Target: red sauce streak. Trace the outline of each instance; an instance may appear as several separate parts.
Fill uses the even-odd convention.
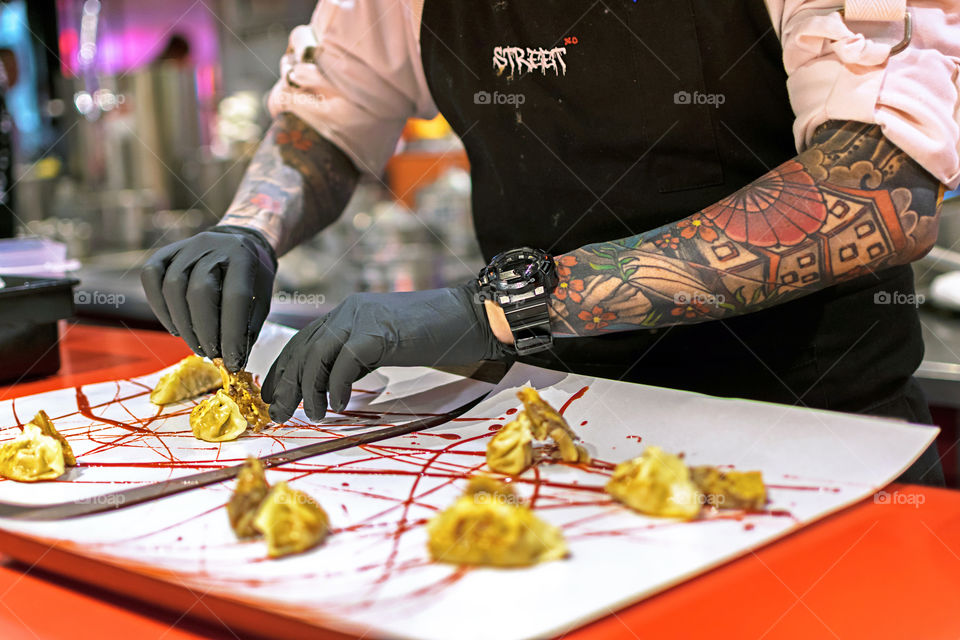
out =
[[[506,414],[508,415],[512,415],[517,413],[518,409],[516,408],[510,408],[506,410]]]
[[[773,509],[759,513],[761,513],[776,517],[787,517],[795,521],[795,522],[799,522],[799,519],[792,514],[789,510],[783,509]]]
[[[17,414],[16,409],[15,403],[17,402],[15,398],[11,400],[11,408],[14,420],[16,421],[16,426],[22,431],[24,425],[19,418]]]
[[[585,386],[569,397],[559,410],[559,415],[564,415],[566,410],[572,403],[574,401],[583,397],[589,388],[589,386]]]
[[[346,608],[359,609],[394,601],[399,605],[418,606],[409,596],[429,598],[463,578],[470,570],[453,567],[445,577],[400,595],[375,594],[382,584],[398,574],[436,566],[426,555],[409,559],[400,556],[400,541],[405,534],[425,525],[430,514],[448,506],[429,499],[432,493],[462,483],[485,466],[484,450],[472,450],[462,445],[489,437],[504,425],[497,423],[479,436],[464,437],[459,434],[422,432],[422,436],[428,435],[451,441],[436,448],[414,447],[405,439],[401,444],[370,444],[359,447],[365,454],[345,460],[306,460],[276,468],[271,472],[284,472],[290,482],[312,475],[342,476],[325,482],[326,489],[370,497],[384,502],[380,510],[333,532],[391,544],[381,559],[352,571],[374,571],[368,594]],[[80,387],[76,387],[78,411],[94,423],[77,429],[75,435],[88,437],[97,446],[85,455],[118,447],[146,449],[166,459],[156,462],[85,462],[89,467],[149,467],[171,469],[208,469],[241,462],[243,458],[178,460],[163,438],[193,438],[189,430],[154,432],[144,428],[156,419],[189,413],[190,408],[138,419],[122,402],[144,394],[120,398],[119,382],[115,398],[93,408]],[[600,511],[562,525],[565,530],[606,517],[622,509],[606,494],[601,484],[615,464],[594,458],[588,465],[575,465],[593,475],[594,484],[552,481],[542,476],[538,465],[557,463],[541,459],[524,478],[504,478],[505,482],[530,484],[529,507],[543,510],[594,506]],[[255,437],[272,439],[281,446],[299,438],[339,437],[341,427],[383,424],[385,416],[412,416],[437,415],[345,411],[364,420],[324,427],[293,422],[289,425],[309,431],[309,435],[285,436],[281,439],[267,433]],[[342,480],[343,475],[364,477],[391,476],[396,483],[406,482],[409,489],[402,494],[382,495],[360,490],[365,488]],[[647,529],[686,525],[682,522],[666,522],[609,531],[588,531],[567,538],[642,535]],[[705,514],[699,521],[717,519],[738,521],[763,515],[796,518],[784,508],[754,513],[734,512]],[[94,415],[92,409],[118,403],[131,417],[131,424]],[[148,538],[200,517],[222,517],[222,504],[159,530],[128,539]],[[234,583],[257,585],[280,582],[284,579],[229,579]],[[832,487],[808,487],[768,485],[776,489],[840,491]],[[584,387],[569,397],[559,411],[562,415],[574,400],[583,397],[589,387]],[[216,580],[216,574],[202,570],[177,572]],[[395,461],[394,468],[367,468],[368,463]],[[337,573],[296,576],[297,581],[312,576],[323,580]],[[457,421],[485,421],[489,418],[461,418]],[[122,434],[111,433],[110,425],[124,429]],[[753,530],[754,523],[743,523],[743,530]],[[160,441],[159,447],[150,446],[154,437]],[[518,413],[517,407],[506,411],[509,416]],[[641,436],[627,436],[640,442]],[[219,455],[219,446],[210,449]],[[179,450],[191,448],[177,444]]]
[[[530,497],[529,502],[529,506],[532,510],[535,507],[540,494],[541,483],[541,479],[538,465],[533,467],[534,479],[533,484],[534,482],[533,492]]]
[[[80,386],[75,387],[77,407],[80,414],[89,419],[114,425],[129,431],[141,433],[152,433],[150,431],[139,426],[126,423],[98,416],[93,413],[88,398]]]

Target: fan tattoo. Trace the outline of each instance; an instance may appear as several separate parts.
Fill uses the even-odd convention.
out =
[[[819,127],[808,149],[723,200],[674,223],[627,238],[588,245],[556,258],[560,282],[551,299],[551,318],[554,334],[571,336],[699,322],[751,312],[802,296],[832,284],[860,277],[886,267],[908,263],[926,254],[935,240],[943,186],[882,135],[877,125],[829,122]]]

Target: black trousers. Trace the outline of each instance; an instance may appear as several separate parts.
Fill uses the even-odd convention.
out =
[[[875,405],[858,412],[867,415],[905,419],[916,424],[934,424],[928,404],[921,388],[915,379],[912,377],[902,393]],[[920,456],[897,480],[898,482],[940,487],[945,486],[944,474],[937,450],[935,441]]]

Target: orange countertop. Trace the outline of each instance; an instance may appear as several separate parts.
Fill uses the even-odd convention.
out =
[[[954,612],[960,597],[960,492],[894,484],[885,491],[897,499],[885,501],[867,500],[763,548],[644,601],[616,611],[564,637],[569,640],[693,637],[730,638],[923,638],[927,640],[960,637],[960,617]],[[106,630],[113,637],[181,639],[248,637],[206,603],[204,594],[188,594],[179,610],[169,611],[0,557],[0,638],[7,640],[60,638],[101,640]],[[182,340],[159,332],[67,324],[61,339],[62,370],[57,376],[0,387],[0,400],[66,387],[146,374],[168,365],[190,353]],[[343,637],[318,631],[317,637]]]

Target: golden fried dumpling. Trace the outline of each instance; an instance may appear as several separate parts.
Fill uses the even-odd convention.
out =
[[[254,431],[258,432],[270,422],[267,404],[261,398],[259,385],[255,382],[251,373],[246,371],[241,371],[234,373],[228,372],[221,359],[217,358],[213,361],[219,370],[223,388],[227,395],[239,406],[241,414]]]
[[[519,500],[512,484],[507,484],[489,475],[477,475],[470,478],[467,486],[464,490],[463,495],[469,497],[484,494],[492,496],[496,499],[503,500],[517,504]]]
[[[556,442],[560,459],[566,462],[577,463],[589,463],[589,455],[584,447],[576,443],[577,436],[561,414],[554,409],[550,404],[543,400],[535,389],[528,387],[524,387],[516,394],[524,404],[524,412],[530,420],[533,436],[538,440],[543,440],[549,437]]]
[[[768,501],[761,471],[725,471],[709,466],[697,466],[690,469],[692,480],[699,490],[705,497],[706,504],[725,509],[741,509],[755,511],[762,511]]]
[[[33,423],[24,424],[22,433],[13,440],[0,445],[0,476],[20,482],[30,482],[56,479],[65,473],[65,460],[62,443],[57,438],[44,434],[40,426]]]
[[[290,488],[286,482],[278,482],[270,491],[261,504],[253,523],[254,527],[265,536],[268,546],[268,556],[277,557],[303,552],[316,546],[324,540],[330,531],[329,519],[325,511],[307,494]]]
[[[538,518],[530,509],[520,503],[510,488],[485,478],[481,483],[472,482],[465,493],[451,506],[431,519],[427,525],[429,554],[435,561],[453,564],[507,567],[527,566],[565,557],[568,551],[560,530]]]
[[[197,355],[190,355],[179,362],[175,369],[161,377],[150,395],[150,402],[159,405],[163,405],[194,397],[203,393],[214,390],[220,387],[222,383],[219,371],[215,366]]]
[[[247,422],[241,414],[239,406],[226,393],[224,389],[219,389],[215,395],[209,397],[201,402],[191,411],[189,421],[193,432],[196,438],[210,442],[220,442],[233,440],[240,436],[247,428]]]
[[[261,504],[269,491],[269,486],[266,481],[264,469],[260,460],[249,456],[238,476],[236,485],[227,506],[227,511],[230,524],[238,538],[258,537],[259,533],[253,525],[253,521]]]
[[[530,422],[525,412],[521,412],[515,419],[505,424],[488,442],[486,450],[486,459],[488,467],[492,470],[501,473],[513,475],[519,475],[533,463],[533,449]]]
[[[560,459],[566,462],[586,464],[590,462],[590,458],[588,453],[584,447],[574,442],[575,435],[570,431],[554,428],[549,434],[558,446],[558,452]]]
[[[689,470],[679,457],[665,452],[657,446],[649,446],[639,457],[617,464],[605,489],[611,496],[628,506],[642,513],[649,515],[690,519],[699,513],[701,497],[691,479]]]
[[[523,387],[517,394],[524,406],[524,410],[531,421],[534,437],[538,440],[545,440],[554,428],[573,433],[566,421],[556,410],[540,397],[539,393],[531,387]]]
[[[65,437],[57,430],[45,411],[41,410],[32,418],[31,423],[38,426],[43,434],[59,441],[62,448],[64,463],[66,467],[76,466],[77,462],[71,446]]]
[[[530,445],[530,461],[525,462],[522,456],[523,450],[516,450],[511,447],[517,443],[522,444],[524,431],[537,440],[553,439],[558,447],[555,456],[566,462],[577,463],[588,463],[590,459],[585,447],[576,443],[577,437],[564,418],[532,388],[526,387],[517,392],[517,396],[524,403],[524,408],[513,421],[507,423],[488,445],[487,458],[491,469],[505,473],[519,474],[532,463],[532,445]],[[520,469],[520,471],[508,471],[507,468]],[[501,442],[493,443],[498,438],[502,438]],[[493,465],[503,466],[503,470]]]

